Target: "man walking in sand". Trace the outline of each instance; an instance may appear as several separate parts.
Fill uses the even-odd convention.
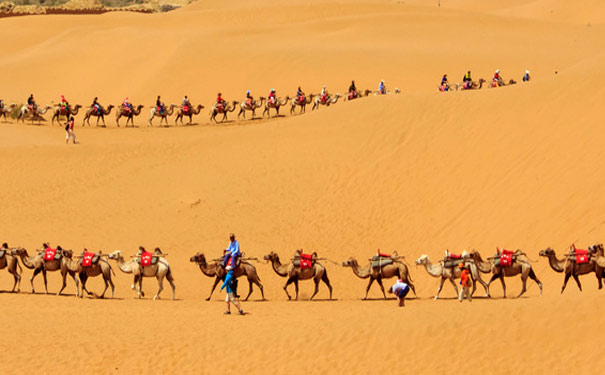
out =
[[[396,280],[398,281],[387,291],[391,294],[395,294],[398,298],[398,301],[399,307],[404,307],[404,300],[410,289],[408,284],[404,283],[401,279]]]
[[[459,266],[461,270],[461,282],[460,280],[461,288],[459,294],[459,298],[458,298],[460,302],[463,302],[463,299],[466,298],[470,301],[472,301],[472,298],[470,290],[471,282],[468,269],[465,267],[463,263],[460,263]]]
[[[237,280],[234,275],[234,271],[232,266],[227,266],[226,270],[228,271],[227,275],[223,284],[221,287],[221,290],[226,288],[227,295],[225,300],[227,304],[227,309],[225,313],[227,315],[231,314],[231,303],[237,308],[240,315],[244,315],[244,311],[241,307],[239,300],[238,302],[235,295],[236,292]]]
[[[65,127],[66,133],[66,144],[68,144],[70,139],[74,140],[73,141],[73,144],[76,144],[76,137],[74,131],[74,123],[75,121],[73,116],[71,116],[67,123]]]

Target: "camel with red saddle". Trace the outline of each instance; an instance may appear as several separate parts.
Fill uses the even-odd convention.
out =
[[[484,83],[487,81],[481,77],[478,82],[472,81],[470,83],[468,87],[465,87],[465,83],[456,83],[456,90],[477,90],[482,88]]]
[[[51,125],[54,125],[55,118],[56,119],[58,123],[59,121],[60,116],[65,116],[67,120],[72,116],[76,116],[78,114],[79,110],[82,106],[78,104],[79,105],[74,105],[76,106],[72,108],[70,104],[65,107],[61,105],[56,105],[56,107],[54,110],[53,115],[51,119]]]
[[[512,277],[520,275],[522,282],[522,289],[520,293],[516,298],[518,298],[525,293],[527,289],[526,285],[528,277],[535,281],[539,285],[541,297],[543,293],[543,286],[540,280],[538,279],[526,254],[520,250],[512,251],[498,249],[497,254],[493,257],[488,258],[488,261],[484,261],[478,251],[472,251],[470,256],[481,273],[492,273],[492,277],[487,284],[488,292],[490,284],[496,279],[500,279],[503,289],[503,295],[506,299],[506,285],[504,279],[506,277]]]
[[[27,117],[31,117],[32,125],[36,120],[39,123],[46,120],[40,116],[45,114],[48,110],[52,108],[52,106],[48,105],[43,108],[31,108],[26,104],[21,107],[17,120],[17,123],[20,119],[24,124]]]
[[[15,252],[16,249],[10,249],[6,243],[0,249],[0,270],[7,268],[8,272],[13,275],[14,281],[13,290],[12,288],[11,292],[15,292],[15,290],[20,293],[20,285],[22,269]]]
[[[271,262],[273,269],[279,276],[287,278],[287,282],[283,288],[290,301],[291,297],[286,288],[292,283],[294,283],[296,295],[295,299],[297,300],[299,291],[298,284],[298,280],[304,280],[313,279],[315,286],[314,292],[310,299],[312,300],[314,296],[318,293],[319,284],[322,280],[328,287],[330,295],[329,299],[332,300],[332,287],[328,278],[325,267],[317,261],[317,253],[311,255],[301,254],[298,249],[292,262],[287,264],[281,264],[279,257],[276,253],[272,252],[264,256],[264,259]],[[295,265],[297,258],[300,265]]]
[[[116,124],[119,128],[119,120],[122,116],[126,118],[126,122],[125,126],[128,127],[129,120],[134,128],[134,117],[139,115],[144,107],[144,105],[139,105],[135,107],[133,104],[131,108],[126,107],[126,106],[122,104],[117,107],[116,112]]]
[[[0,109],[0,118],[2,117],[4,118],[4,122],[8,122],[8,117],[6,116],[10,116],[13,113],[14,109],[18,106],[14,103],[9,104],[11,105],[5,105],[1,108]]]
[[[595,273],[598,283],[598,289],[602,289],[602,280],[605,276],[605,269],[600,266],[597,262],[597,256],[603,256],[603,244],[598,244],[588,250],[584,250],[576,249],[574,245],[563,259],[559,260],[556,255],[555,250],[548,248],[539,252],[539,255],[548,258],[550,267],[556,272],[565,274],[564,281],[561,291],[562,294],[565,289],[568,281],[572,276],[581,292],[582,288],[579,278],[580,275]]]
[[[243,114],[244,119],[246,119],[246,111],[251,111],[252,113],[252,119],[254,119],[256,109],[263,107],[263,104],[266,99],[265,97],[259,97],[259,100],[256,100],[246,101],[239,104],[240,108],[240,110],[238,114],[238,120],[241,114]]]
[[[496,81],[492,79],[492,80],[489,86],[491,88],[499,87],[504,86],[508,86],[513,85],[517,83],[514,79],[511,79],[507,82],[503,81],[505,80]]]
[[[114,291],[115,287],[112,280],[112,273],[115,275],[111,266],[108,261],[102,258],[104,256],[100,253],[92,253],[85,251],[82,256],[79,256],[74,258],[72,250],[63,250],[63,256],[65,259],[65,265],[68,271],[69,270],[79,275],[81,287],[80,298],[82,298],[85,291],[89,296],[95,294],[87,290],[86,283],[88,278],[102,275],[105,287],[101,295],[97,297],[103,298],[109,286],[111,286],[111,298],[114,298]]]
[[[480,276],[478,268],[472,260],[471,260],[464,251],[462,256],[452,256],[446,262],[442,261],[437,264],[433,264],[429,258],[429,256],[424,254],[415,261],[416,265],[423,265],[430,276],[440,278],[440,283],[434,299],[437,300],[442,289],[443,285],[446,280],[449,280],[458,295],[458,287],[455,280],[461,278],[461,270],[457,264],[462,263],[469,269],[473,283],[473,288],[471,294],[472,296],[476,290],[476,285],[478,281],[485,289],[485,296],[489,298],[489,293],[488,284],[485,283]]]
[[[89,119],[93,116],[97,118],[96,125],[98,128],[99,124],[99,120],[102,120],[103,125],[101,126],[106,127],[105,120],[104,122],[104,117],[109,115],[114,107],[114,105],[109,105],[106,110],[103,106],[99,106],[98,110],[95,106],[91,106],[86,112],[84,116],[82,127],[86,124],[90,125]]]
[[[367,300],[370,288],[375,280],[381,288],[385,301],[387,297],[381,280],[396,277],[407,283],[416,296],[415,289],[407,265],[399,261],[404,258],[398,256],[395,252],[393,255],[381,256],[376,256],[371,258],[366,266],[360,267],[356,259],[352,257],[348,260],[342,263],[342,267],[350,267],[355,275],[362,279],[370,279],[366,289],[366,293],[363,299]]]
[[[267,113],[269,118],[271,118],[270,109],[273,109],[272,108],[276,110],[276,116],[279,116],[279,111],[280,107],[285,106],[290,99],[290,98],[291,97],[287,96],[282,100],[276,98],[274,101],[268,100],[265,103],[265,108],[263,112],[263,118]]]
[[[296,106],[300,106],[301,108],[299,114],[305,113],[306,109],[306,105],[311,104],[315,95],[316,94],[310,94],[307,96],[302,97],[304,98],[299,98],[297,97],[291,101],[291,105],[290,114],[294,114]]]
[[[76,277],[76,273],[68,269],[66,263],[66,259],[63,255],[63,250],[59,245],[56,250],[49,248],[45,250],[38,250],[35,255],[30,256],[25,248],[18,248],[14,250],[14,254],[21,258],[22,263],[26,268],[35,270],[34,271],[30,281],[32,288],[32,293],[35,294],[34,283],[34,279],[39,273],[43,274],[45,293],[48,294],[47,281],[47,272],[51,272],[60,271],[62,278],[62,286],[57,295],[61,295],[66,286],[66,277],[68,273],[73,279],[76,285],[76,296],[79,296],[79,283]]]
[[[174,280],[170,266],[162,253],[157,251],[150,254],[149,259],[150,263],[153,256],[158,261],[154,264],[144,265],[142,258],[143,254],[134,257],[126,262],[119,249],[108,255],[108,258],[115,260],[119,268],[122,272],[135,275],[131,289],[136,291],[139,298],[145,297],[142,288],[142,283],[143,277],[154,277],[157,279],[159,288],[153,299],[158,300],[163,289],[163,279],[167,279],[172,289],[172,299],[175,300],[175,289]],[[140,259],[143,264],[138,264]]]
[[[177,114],[175,120],[175,125],[177,125],[180,118],[182,126],[183,124],[183,117],[188,117],[189,121],[187,125],[191,125],[192,123],[192,116],[194,115],[198,115],[204,107],[204,106],[200,104],[196,106],[190,105],[192,106],[186,106],[189,108],[184,108],[184,106],[181,106],[177,112]]]
[[[215,121],[213,122],[218,123],[216,120],[216,116],[219,114],[223,114],[223,117],[221,121],[222,122],[226,121],[228,112],[233,112],[236,108],[239,103],[238,101],[234,101],[225,105],[226,104],[216,103],[214,104],[211,110],[211,113],[210,122]]]
[[[340,93],[336,93],[333,97],[329,96],[324,100],[323,101],[321,96],[314,97],[312,110],[318,109],[321,105],[328,106],[332,104],[336,104],[338,101],[342,96]]]
[[[174,109],[179,106],[175,104],[171,104],[167,109],[162,110],[155,106],[152,107],[150,111],[150,115],[148,123],[148,126],[152,126],[152,121],[154,117],[160,117],[160,121],[159,126],[163,125],[162,124],[162,121],[165,121],[167,127],[168,125],[167,117],[173,115],[174,111]]]
[[[367,89],[362,91],[358,90],[354,92],[350,92],[344,97],[343,101],[352,100],[360,98],[369,96],[373,91],[369,89]]]
[[[206,300],[210,300],[215,289],[219,282],[224,280],[227,274],[227,272],[223,266],[222,259],[214,259],[212,263],[208,264],[203,253],[198,253],[190,258],[190,262],[197,264],[204,275],[210,277],[216,277],[209,296]],[[249,292],[245,299],[246,302],[252,293],[253,291],[253,284],[257,285],[261,292],[263,302],[265,299],[263,286],[260,281],[256,268],[249,261],[240,259],[241,263],[234,269],[234,276],[236,279],[245,275],[249,283]]]

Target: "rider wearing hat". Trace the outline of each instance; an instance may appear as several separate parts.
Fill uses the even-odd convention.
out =
[[[461,271],[461,279],[460,283],[461,287],[459,294],[459,301],[462,302],[464,298],[468,298],[469,301],[472,301],[472,297],[470,291],[471,281],[469,273],[469,271],[464,265],[464,263],[459,263],[459,267]]]

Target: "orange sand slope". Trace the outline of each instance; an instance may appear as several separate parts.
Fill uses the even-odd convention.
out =
[[[280,95],[292,94],[299,83],[316,92],[324,83],[334,91],[344,91],[352,78],[363,88],[376,86],[381,78],[403,90],[402,95],[365,98],[292,118],[173,129],[75,129],[81,145],[66,147],[62,128],[0,124],[3,231],[0,240],[32,250],[46,240],[70,248],[134,253],[137,245],[159,246],[167,253],[176,279],[178,301],[151,301],[157,282],[145,279],[146,300],[139,301],[129,288],[132,278],[116,269],[116,301],[29,295],[31,270],[24,270],[21,295],[2,294],[0,311],[7,321],[0,330],[8,360],[0,362],[3,373],[46,372],[136,373],[214,373],[221,371],[256,373],[434,373],[452,370],[475,373],[593,373],[601,352],[598,328],[605,323],[603,291],[597,291],[594,275],[582,277],[583,293],[571,282],[562,297],[559,293],[562,280],[537,253],[548,245],[561,252],[573,241],[584,248],[605,238],[605,176],[598,167],[605,161],[599,106],[605,98],[604,59],[599,47],[605,30],[596,18],[589,28],[584,21],[603,8],[594,1],[581,2],[570,22],[552,18],[542,7],[567,8],[564,1],[513,1],[509,8],[490,8],[470,0],[437,8],[434,2],[291,1],[231,2],[220,6],[204,0],[172,13],[152,16],[121,14],[92,17],[27,17],[0,20],[1,29],[6,31],[1,94],[8,101],[26,97],[33,90],[42,105],[65,93],[72,102],[88,102],[93,95],[114,104],[127,95],[136,103],[151,104],[159,91],[168,103],[188,93],[194,102],[210,102],[219,88],[229,98],[241,98],[248,87],[259,95],[274,86]],[[228,232],[235,232],[246,254],[258,257],[275,250],[286,260],[299,247],[340,262],[353,255],[362,262],[378,248],[404,254],[410,264],[424,252],[436,260],[445,250],[478,249],[488,257],[497,246],[527,250],[546,289],[542,298],[531,280],[525,298],[504,300],[498,281],[492,287],[493,298],[458,304],[450,285],[444,285],[443,301],[432,301],[438,282],[421,268],[409,267],[419,296],[400,310],[373,288],[370,302],[361,302],[367,283],[341,267],[325,262],[337,302],[325,302],[329,294],[322,284],[317,302],[285,302],[283,282],[265,263],[256,264],[269,302],[245,302],[246,317],[222,316],[224,292],[205,303],[212,281],[187,259],[199,250],[214,258],[226,246]],[[445,71],[454,79],[470,68],[477,77],[488,77],[498,67],[506,78],[517,78],[530,68],[535,81],[506,88],[443,94],[436,91],[438,80]],[[508,297],[519,293],[520,281],[508,279]],[[301,282],[301,300],[312,295],[312,282]],[[49,291],[59,291],[60,275],[50,274]],[[4,270],[0,275],[1,289],[12,286],[12,279]],[[101,279],[87,283],[95,292],[102,287]],[[39,292],[44,286],[39,276],[35,284]],[[66,292],[75,293],[72,279]]]

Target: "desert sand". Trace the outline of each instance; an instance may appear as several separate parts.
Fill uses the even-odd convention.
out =
[[[104,105],[120,103],[124,97],[146,106],[133,129],[116,128],[113,112],[107,119],[108,128],[81,128],[82,114],[76,120],[79,145],[65,146],[63,127],[0,124],[0,159],[2,226],[0,241],[34,250],[46,241],[79,251],[84,248],[134,254],[138,244],[166,251],[176,279],[178,301],[171,301],[168,288],[159,302],[150,300],[158,285],[153,279],[145,279],[146,298],[139,301],[129,287],[132,279],[116,269],[116,300],[76,299],[74,281],[68,280],[67,296],[30,295],[31,270],[24,270],[20,294],[0,293],[2,373],[250,373],[254,374],[395,373],[596,373],[602,351],[600,329],[605,323],[605,291],[598,291],[594,275],[581,277],[584,293],[572,281],[560,296],[563,275],[553,272],[538,251],[550,246],[563,253],[572,242],[583,248],[605,240],[603,121],[600,109],[605,97],[604,53],[605,7],[601,1],[529,0],[501,1],[483,0],[403,1],[320,0],[199,2],[172,12],[158,15],[38,16],[0,19],[3,38],[0,97],[20,103],[32,92],[41,106],[58,100],[62,93],[73,103],[88,105],[96,95]],[[256,264],[268,301],[262,303],[257,289],[244,307],[248,316],[224,316],[224,292],[205,302],[213,282],[188,260],[197,251],[215,258],[227,245],[229,232],[235,232],[246,255],[260,257],[274,250],[285,260],[299,247],[339,262],[353,256],[363,262],[379,248],[405,255],[418,293],[401,310],[374,285],[370,301],[361,301],[367,284],[348,269],[326,262],[336,301],[327,301],[327,289],[321,285],[318,301],[309,302],[313,283],[301,282],[301,302],[286,302],[282,279],[264,262]],[[422,253],[441,258],[444,250],[478,249],[487,257],[498,247],[526,250],[544,287],[544,297],[531,280],[524,298],[512,299],[521,290],[518,278],[507,280],[509,298],[503,299],[499,282],[492,284],[493,299],[478,298],[460,305],[451,286],[446,284],[438,302],[432,300],[439,281],[412,264]],[[331,92],[345,92],[352,78],[359,88],[376,89],[381,78],[401,95],[373,96],[296,116],[208,125],[208,110],[219,90],[227,100],[242,100],[247,89],[265,97],[272,86],[280,96],[293,96],[298,85],[316,94],[325,84]],[[145,121],[157,95],[176,105],[184,95],[206,107],[190,127],[148,128]],[[495,69],[518,81],[528,68],[534,79],[528,84],[469,92],[438,93],[437,86],[443,73],[458,82],[469,68],[475,79],[490,78]],[[60,286],[59,274],[49,274],[49,290],[55,294]],[[0,289],[12,288],[12,276],[0,272]],[[101,290],[100,278],[88,280],[89,289]],[[42,277],[36,278],[36,291],[43,291]]]

